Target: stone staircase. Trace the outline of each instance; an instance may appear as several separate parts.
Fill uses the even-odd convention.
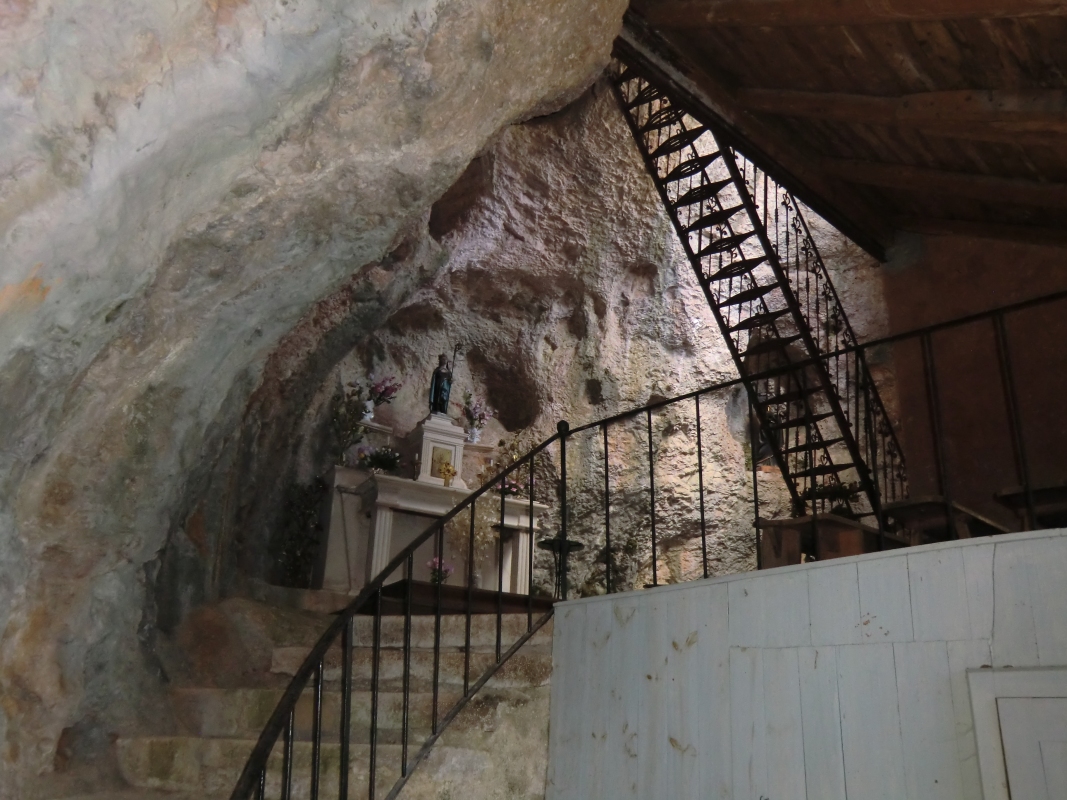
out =
[[[228,797],[257,738],[291,678],[330,619],[324,609],[341,607],[345,599],[319,592],[258,592],[260,599],[231,598],[191,619],[181,634],[183,668],[176,670],[170,697],[175,720],[158,734],[120,739],[116,745],[121,776],[134,789],[214,800]],[[497,673],[453,722],[399,795],[414,800],[543,798],[547,755],[551,630],[550,622]],[[400,774],[403,686],[403,617],[384,617],[382,627],[379,676],[376,798],[384,798]],[[349,799],[367,798],[371,696],[372,619],[357,616],[354,647]],[[431,731],[434,617],[412,617],[408,761],[413,758]],[[320,798],[338,797],[341,650],[337,646],[327,654],[324,673]],[[439,713],[442,717],[463,694],[465,618],[443,616],[440,666]],[[309,798],[313,697],[310,689],[301,697],[295,716],[293,799]],[[485,615],[472,617],[471,682],[494,661],[497,618]],[[526,615],[510,615],[503,618],[503,641],[506,646],[526,630]],[[268,771],[267,797],[280,796],[281,754],[276,746]],[[235,635],[241,644],[225,652]]]

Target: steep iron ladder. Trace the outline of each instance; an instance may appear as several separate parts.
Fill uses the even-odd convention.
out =
[[[709,124],[696,118],[690,109],[634,66],[616,61],[612,69],[613,84],[619,104],[746,387],[762,435],[782,473],[797,514],[831,511],[860,519],[873,516],[882,529],[882,505],[908,496],[903,454],[862,353],[846,350],[857,342],[796,199],[765,172],[730,147],[723,146]]]

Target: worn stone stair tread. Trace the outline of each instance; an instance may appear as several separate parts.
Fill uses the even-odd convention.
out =
[[[255,739],[217,739],[182,736],[156,736],[119,739],[117,743],[119,766],[124,779],[136,788],[221,794],[231,792],[255,743]],[[379,789],[391,786],[400,775],[401,746],[394,744],[378,744],[376,782]],[[293,744],[293,772],[294,798],[306,797],[309,780],[312,749],[311,743],[298,741]],[[365,744],[352,744],[349,770],[351,791],[350,798],[363,796],[366,788],[370,747]],[[437,744],[434,749],[437,760],[458,760],[475,768],[490,769],[493,757],[488,751]],[[340,751],[340,745],[333,743],[322,743],[320,764],[321,792],[336,791]],[[268,795],[275,795],[282,769],[281,748],[276,747],[268,763]],[[409,748],[409,759],[414,758],[417,748]]]

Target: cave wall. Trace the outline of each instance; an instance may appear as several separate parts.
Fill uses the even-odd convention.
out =
[[[372,334],[362,335],[351,323],[350,286],[340,290],[305,318],[271,358],[264,382],[245,415],[238,451],[203,503],[240,509],[233,517],[219,518],[218,541],[235,540],[239,570],[270,580],[269,540],[285,517],[281,504],[291,486],[325,477],[337,457],[326,442],[331,399],[340,384],[395,374],[405,385],[393,403],[378,408],[377,418],[405,437],[425,415],[429,378],[439,355],[461,345],[452,400],[471,390],[499,411],[482,439],[520,453],[554,433],[561,418],[574,426],[734,377],[734,366],[607,84],[602,81],[566,109],[507,129],[481,153],[379,269],[418,277],[421,282]],[[702,415],[710,571],[720,575],[753,568],[752,491],[743,390],[733,389],[704,397]],[[694,577],[702,570],[693,408],[688,405],[655,416],[659,581]],[[617,586],[640,586],[652,579],[646,438],[644,416],[611,429],[612,526],[616,537]],[[603,442],[595,432],[572,439],[568,467],[571,483],[571,535],[589,544],[572,566],[578,591],[596,591],[604,569],[594,564],[603,543]],[[870,257],[812,214],[811,225],[860,338],[882,335],[886,328],[879,267]],[[784,487],[776,473],[759,474],[763,516],[789,516]],[[559,476],[554,450],[545,478]]]
[[[371,2],[256,0],[135,0],[92,4],[66,0],[20,0],[0,6],[0,500],[0,771],[5,797],[44,794],[49,773],[98,754],[109,735],[162,713],[157,700],[165,679],[152,655],[157,613],[152,595],[169,531],[186,524],[228,447],[269,355],[314,303],[346,284],[365,332],[380,324],[412,288],[412,278],[390,273],[386,257],[502,126],[559,108],[584,90],[605,65],[625,2],[438,0]],[[216,576],[226,565],[205,521],[218,510],[205,507],[188,544]],[[177,587],[187,603],[211,590],[212,577]]]

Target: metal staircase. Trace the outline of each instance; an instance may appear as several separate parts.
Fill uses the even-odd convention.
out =
[[[873,517],[882,528],[881,506],[907,496],[904,458],[862,351],[852,350],[857,341],[796,199],[764,171],[721,140],[711,121],[698,119],[689,108],[633,65],[615,62],[612,77],[618,101],[746,387],[762,439],[786,481],[796,514],[832,512],[859,519]]]

